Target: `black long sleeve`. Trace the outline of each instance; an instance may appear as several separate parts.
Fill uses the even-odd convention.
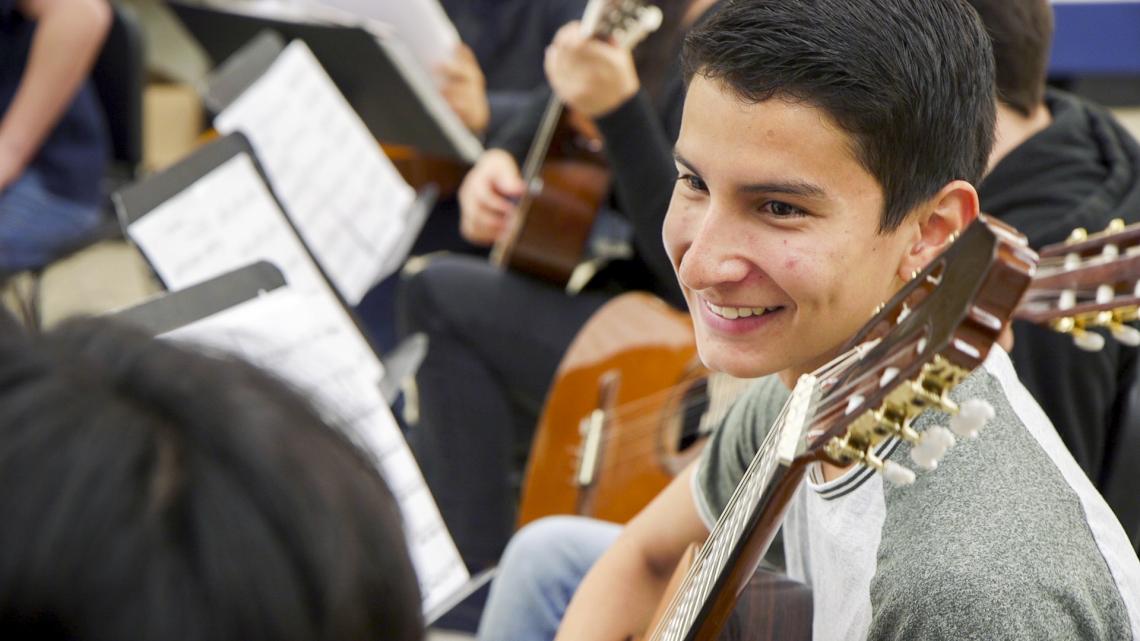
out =
[[[679,127],[679,112],[683,94],[675,95],[675,103],[667,106],[664,119],[654,110],[648,95],[642,91],[614,111],[597,120],[597,124],[606,141],[605,149],[613,172],[615,196],[619,211],[633,225],[633,239],[636,255],[647,269],[652,280],[651,291],[678,306],[684,305],[673,269],[662,240],[662,227],[676,178],[676,172],[672,157],[672,145]]]

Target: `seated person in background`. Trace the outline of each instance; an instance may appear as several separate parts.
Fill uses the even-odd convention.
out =
[[[584,38],[576,21],[560,29],[546,55],[547,76],[555,94],[582,115],[594,119],[604,139],[606,155],[613,171],[617,208],[633,228],[634,258],[613,264],[576,296],[567,295],[561,287],[497,268],[480,257],[436,256],[421,270],[405,270],[398,309],[400,334],[427,333],[428,353],[416,376],[420,419],[408,429],[410,443],[465,562],[476,571],[496,563],[514,527],[518,479],[543,400],[560,359],[579,328],[597,308],[619,291],[645,289],[682,304],[669,262],[660,241],[660,230],[675,175],[669,151],[679,122],[683,91],[678,64],[680,36],[712,4],[711,0],[676,0],[662,4],[664,25],[632,53],[608,41]],[[545,106],[545,95],[503,131],[512,135],[504,148],[489,148],[466,178],[460,192],[462,235],[475,244],[489,245],[502,233],[522,188],[518,167]],[[649,66],[636,66],[635,57]]]
[[[998,97],[996,137],[989,173],[979,188],[982,209],[1023,231],[1033,248],[1064,241],[1072,229],[1083,226],[1091,233],[1105,229],[1114,217],[1130,223],[1140,222],[1140,145],[1106,110],[1068,94],[1044,87],[1053,29],[1052,9],[1048,0],[970,0],[989,32],[995,51]],[[1051,419],[1074,458],[1110,503],[1135,545],[1140,550],[1140,468],[1130,463],[1132,452],[1121,451],[1126,429],[1140,430],[1140,356],[1137,349],[1109,339],[1103,349],[1092,354],[1076,347],[1069,336],[1020,320],[1014,324],[1015,340],[1011,355],[1019,377]],[[1129,395],[1138,396],[1129,411]]]
[[[372,461],[289,387],[249,364],[227,357],[208,356],[150,338],[102,319],[72,321],[42,337],[29,337],[13,331],[0,336],[0,542],[0,639],[124,640],[417,641],[423,635],[419,593],[402,532],[398,506]]]
[[[105,0],[0,0],[0,136],[0,273],[43,267],[61,253],[81,243],[99,223],[102,195],[100,185],[109,155],[109,143],[102,111],[87,77],[111,23],[111,11]]]
[[[688,94],[675,153],[679,174],[662,235],[693,317],[700,357],[708,368],[746,378],[764,376],[730,411],[699,459],[625,527],[566,517],[538,522],[519,533],[504,556],[479,634],[489,641],[556,638],[579,641],[624,639],[641,635],[687,547],[705,540],[800,375],[826,364],[882,303],[940,253],[980,212],[976,190],[990,156],[995,108],[993,60],[989,40],[975,12],[962,0],[736,0],[688,35],[684,49]],[[950,393],[958,402],[976,397],[991,404],[995,415],[979,439],[958,442],[933,472],[920,474],[914,484],[894,486],[859,466],[814,465],[793,499],[784,526],[783,546],[790,576],[812,587],[814,639],[1140,639],[1140,564],[1118,522],[1063,446],[1051,424],[1018,381],[1007,353],[994,346],[984,364]],[[948,418],[930,409],[911,424],[920,433]],[[911,446],[902,443],[880,455],[906,462]],[[765,313],[743,317],[736,310],[758,308]]]
[[[439,70],[444,80],[444,96],[471,130],[479,135],[493,138],[501,126],[529,103],[532,93],[546,84],[542,66],[543,52],[558,28],[582,15],[586,0],[439,0],[465,44],[456,52],[453,62]]]
[[[558,28],[582,15],[586,0],[440,0],[464,43],[457,49],[452,60],[435,71],[441,81],[441,91],[448,103],[470,130],[485,139],[493,139],[504,124],[532,103],[536,92],[547,92],[543,66],[543,53]],[[440,183],[441,193],[411,251],[412,256],[441,251],[483,255],[484,250],[467,242],[459,234],[459,205],[454,192],[465,168],[453,163],[418,165],[412,160],[414,171],[426,173]],[[396,325],[396,295],[399,277],[394,274],[372,289],[356,309],[378,349],[386,352],[397,346]]]

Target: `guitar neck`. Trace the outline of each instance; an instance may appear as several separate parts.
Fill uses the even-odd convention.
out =
[[[1133,282],[1131,292],[1128,287],[1129,283],[1122,283],[1123,292],[1112,285],[1120,279],[1120,275],[1140,273],[1140,252],[1102,264],[1085,266],[1078,271],[1063,269],[1040,269],[1015,312],[1015,318],[1036,323],[1044,323],[1063,317],[1089,317],[1107,311],[1140,305],[1140,284]]]
[[[660,620],[653,628],[652,641],[713,641],[729,617],[737,599],[761,562],[806,471],[806,464],[796,457],[798,445],[802,440],[804,424],[818,390],[814,377],[809,376],[796,389],[753,459],[745,474]]]

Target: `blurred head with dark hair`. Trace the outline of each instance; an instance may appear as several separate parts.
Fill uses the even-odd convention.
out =
[[[5,639],[264,641],[416,640],[423,636],[419,594],[394,499],[370,460],[287,386],[245,362],[195,353],[96,318],[71,322],[43,337],[5,336],[0,341],[0,636]]]
[[[1046,84],[1046,76],[1054,29],[1053,10],[1048,0],[968,0],[969,4],[977,11],[991,39],[996,65],[997,96],[1002,102],[1024,116],[1029,116],[1043,103]]]

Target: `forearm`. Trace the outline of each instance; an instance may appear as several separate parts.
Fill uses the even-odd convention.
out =
[[[692,497],[691,486],[696,467],[695,462],[673,480],[667,488],[627,525],[620,536],[588,573],[571,601],[556,639],[560,641],[596,640],[601,641],[623,641],[631,636],[639,637],[644,634],[674,572],[689,546],[705,540],[709,532],[700,517]]]
[[[672,569],[655,567],[631,545],[626,537],[622,537],[599,560],[586,576],[571,601],[555,641],[622,641],[643,636],[668,584]]]
[[[26,166],[60,118],[85,80],[100,49],[110,23],[110,9],[103,0],[44,1],[25,3],[40,12],[35,17],[37,25],[26,67],[12,101],[0,122],[0,151],[19,167]]]

